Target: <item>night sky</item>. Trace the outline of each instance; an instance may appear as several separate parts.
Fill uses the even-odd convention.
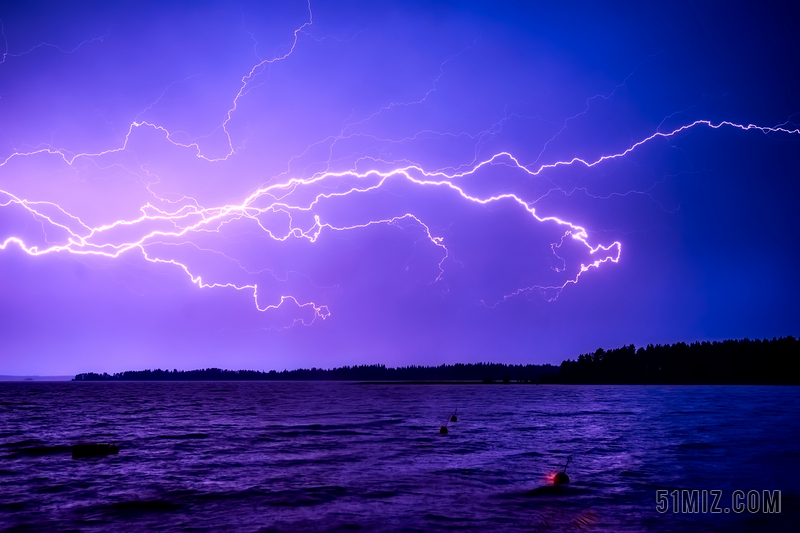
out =
[[[798,335],[800,322],[800,181],[800,10],[790,2],[701,3],[691,1],[588,3],[556,2],[136,2],[124,3],[23,2],[0,7],[0,328],[0,374],[67,374],[149,368],[246,368],[258,370],[382,363],[389,366],[462,362],[554,363],[600,347]]]

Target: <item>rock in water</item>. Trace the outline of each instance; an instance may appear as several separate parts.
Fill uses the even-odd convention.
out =
[[[118,454],[119,448],[113,444],[77,444],[72,447],[72,459],[89,457],[102,456],[114,454]]]

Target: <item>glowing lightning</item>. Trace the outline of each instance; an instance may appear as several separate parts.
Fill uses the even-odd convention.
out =
[[[444,279],[446,261],[451,255],[442,236],[438,236],[419,216],[410,213],[348,225],[336,225],[323,219],[317,209],[321,203],[379,190],[392,180],[402,180],[417,187],[446,189],[464,201],[482,205],[507,202],[522,208],[534,222],[554,224],[562,230],[561,241],[550,246],[555,255],[568,237],[584,246],[594,260],[581,265],[575,275],[557,285],[535,285],[520,287],[494,302],[480,302],[491,308],[517,295],[538,290],[552,300],[568,285],[577,283],[583,274],[607,262],[619,262],[622,243],[591,244],[586,228],[555,216],[538,214],[533,202],[512,193],[483,196],[469,193],[459,181],[500,162],[533,177],[557,168],[580,165],[590,168],[612,160],[623,158],[644,145],[660,139],[669,139],[689,130],[704,127],[712,129],[728,128],[771,134],[800,135],[800,128],[791,129],[785,124],[773,127],[697,120],[667,132],[657,131],[620,151],[590,160],[578,157],[544,164],[538,163],[547,144],[532,165],[523,164],[509,152],[501,152],[481,161],[476,160],[463,170],[449,169],[427,170],[413,163],[386,171],[372,169],[358,170],[358,165],[370,159],[362,156],[349,170],[334,172],[327,169],[308,178],[290,177],[283,181],[262,186],[238,203],[205,208],[192,198],[185,197],[166,210],[149,203],[140,207],[140,216],[92,226],[55,203],[29,200],[0,189],[0,207],[19,206],[38,220],[66,234],[59,242],[43,245],[27,244],[23,238],[14,235],[0,242],[0,250],[15,245],[28,255],[35,256],[61,252],[81,256],[95,256],[113,259],[137,249],[147,262],[178,266],[198,288],[228,288],[252,294],[256,309],[263,312],[291,304],[313,311],[313,320],[300,322],[306,325],[331,316],[328,307],[311,301],[303,302],[290,295],[273,296],[267,305],[260,302],[258,285],[205,281],[184,262],[159,257],[149,248],[158,245],[193,244],[189,236],[203,232],[217,233],[225,225],[237,220],[253,221],[271,240],[304,239],[313,244],[326,232],[352,231],[378,225],[395,225],[409,221],[423,230],[424,238],[441,251],[435,283]],[[25,152],[13,152],[0,161],[0,169],[15,158],[53,155],[71,167],[80,158],[98,158],[127,150],[132,135],[138,128],[150,128],[162,134],[169,143],[194,152],[195,156],[211,163],[225,161],[236,153],[228,125],[252,82],[271,64],[287,59],[296,49],[299,37],[313,21],[309,2],[308,20],[295,30],[291,47],[285,54],[257,63],[241,79],[241,84],[220,126],[227,139],[228,153],[216,158],[205,155],[197,142],[181,143],[164,127],[138,118],[131,123],[120,146],[95,153],[71,153],[48,146]],[[289,222],[282,231],[264,226],[260,216],[279,213],[286,216]],[[136,237],[114,240],[113,232],[131,228],[138,232]],[[303,201],[297,198],[299,190],[310,190],[315,187],[335,191],[312,194]],[[355,133],[344,134],[346,130],[397,104],[390,104],[360,122],[345,125],[337,140]],[[303,226],[292,217],[302,213],[312,214],[313,223]],[[441,72],[421,101],[434,91]],[[328,183],[339,187],[349,184],[347,189],[325,188]],[[0,64],[12,55],[5,52]],[[221,254],[227,259],[242,265],[227,255]],[[176,244],[172,239],[188,239]],[[191,205],[178,205],[185,199]]]
[[[202,288],[228,288],[251,291],[258,310],[263,311],[276,308],[289,300],[301,307],[311,306],[316,317],[325,318],[330,314],[327,307],[309,302],[300,304],[293,296],[281,295],[278,304],[259,306],[257,285],[239,285],[232,283],[208,283],[192,273],[188,265],[172,259],[162,259],[148,255],[146,247],[162,238],[183,237],[193,232],[219,230],[220,224],[230,220],[244,218],[255,220],[270,238],[281,241],[291,238],[302,238],[315,243],[323,231],[346,231],[382,224],[394,224],[400,219],[412,220],[424,228],[427,240],[444,251],[436,280],[440,280],[444,272],[442,264],[449,254],[443,238],[435,236],[423,221],[411,213],[388,219],[372,220],[366,223],[338,227],[324,221],[315,213],[313,226],[305,229],[290,226],[284,234],[276,234],[259,223],[258,216],[264,213],[282,211],[288,213],[300,211],[312,212],[320,200],[338,198],[379,189],[391,178],[400,178],[423,187],[445,187],[455,192],[466,201],[484,204],[506,200],[512,201],[524,209],[538,222],[553,222],[565,228],[564,237],[569,236],[584,245],[592,255],[604,252],[615,252],[587,264],[581,264],[577,274],[560,285],[522,287],[503,297],[500,301],[534,289],[560,291],[569,284],[575,284],[584,273],[608,261],[616,262],[620,259],[621,242],[591,246],[586,229],[555,216],[540,216],[530,204],[517,195],[508,193],[485,197],[470,195],[456,183],[458,178],[473,174],[479,169],[502,159],[532,176],[536,176],[548,169],[569,165],[579,164],[591,167],[606,161],[623,157],[646,143],[658,138],[669,138],[694,127],[705,126],[715,129],[728,127],[764,133],[777,132],[798,135],[800,130],[722,122],[715,124],[701,119],[667,133],[657,132],[633,144],[625,150],[590,161],[578,158],[546,164],[531,170],[507,152],[499,153],[460,173],[427,172],[419,166],[411,165],[388,172],[366,171],[325,172],[307,179],[295,178],[258,189],[238,204],[211,208],[184,206],[171,212],[160,210],[149,203],[141,208],[141,217],[129,220],[121,220],[91,228],[78,217],[49,202],[35,202],[22,199],[6,191],[0,191],[5,197],[0,207],[18,204],[36,217],[66,231],[69,235],[67,242],[42,248],[28,245],[19,237],[10,237],[0,244],[2,250],[14,242],[27,254],[36,256],[58,252],[114,258],[133,249],[139,249],[148,262],[172,264],[182,269],[196,285]],[[291,204],[283,200],[299,187],[307,187],[328,180],[336,180],[347,177],[364,183],[370,178],[378,178],[374,184],[352,187],[344,192],[319,193],[305,205]],[[167,222],[171,228],[151,231],[134,240],[115,244],[104,242],[99,238],[116,227],[141,225],[146,222]],[[53,207],[78,227],[57,221],[40,207]],[[265,207],[255,207],[256,200],[271,199]]]

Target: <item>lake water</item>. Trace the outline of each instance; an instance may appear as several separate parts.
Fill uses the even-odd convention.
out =
[[[316,382],[27,383],[0,383],[0,531],[136,531],[140,530],[247,531],[439,531],[800,531],[800,387],[711,386],[368,385]],[[656,490],[721,490],[720,508],[731,508],[734,491],[781,491],[781,513],[674,513],[671,500],[666,514],[656,511]],[[72,460],[69,446],[81,442],[116,442],[120,448],[119,455]],[[570,485],[553,486],[547,478],[561,469],[570,454]],[[448,424],[449,434],[439,435],[439,428],[457,408],[459,420]]]

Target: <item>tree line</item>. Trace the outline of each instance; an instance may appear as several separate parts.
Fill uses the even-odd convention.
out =
[[[545,364],[510,365],[495,363],[462,363],[434,366],[411,366],[392,368],[377,364],[339,367],[330,369],[315,368],[277,371],[229,370],[214,368],[191,370],[153,370],[127,371],[113,374],[83,373],[75,376],[74,381],[312,381],[460,381],[490,383],[633,384],[800,384],[800,341],[790,336],[768,340],[730,340],[719,342],[704,342],[648,345],[637,349],[632,345],[606,351],[602,349],[563,361],[560,366]]]
[[[551,376],[557,383],[614,384],[800,384],[800,341],[791,336],[767,340],[729,340],[718,342],[679,343],[668,345],[651,345],[637,349],[632,345],[607,351],[599,349],[593,353],[580,355],[576,360],[567,360],[562,363],[556,376]]]
[[[558,367],[550,364],[540,365],[511,365],[492,363],[458,363],[450,365],[443,364],[439,366],[411,366],[392,368],[377,364],[369,365],[347,366],[329,369],[315,368],[264,372],[251,370],[228,370],[212,368],[185,371],[181,370],[154,370],[128,371],[112,374],[83,373],[75,376],[74,381],[195,381],[218,380],[245,381],[295,381],[299,380],[316,381],[324,380],[335,381],[511,381],[513,376],[514,381],[535,381],[544,375],[558,372]]]

